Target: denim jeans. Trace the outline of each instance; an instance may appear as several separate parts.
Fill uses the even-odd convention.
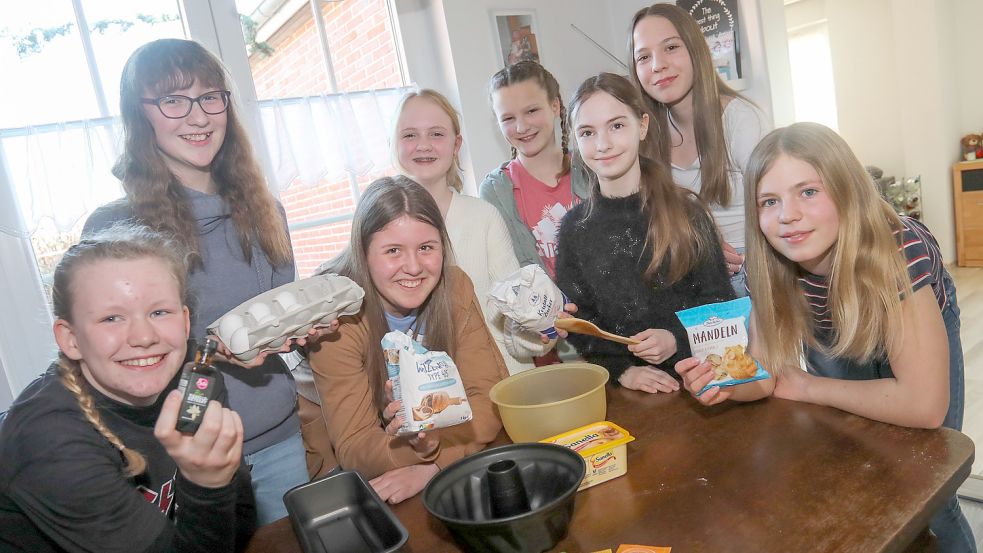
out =
[[[965,387],[964,372],[964,361],[960,335],[960,311],[957,303],[955,286],[948,272],[943,272],[943,281],[949,301],[942,314],[948,336],[949,348],[949,363],[950,405],[942,426],[961,431],[963,419]],[[933,516],[930,522],[930,528],[938,540],[938,552],[943,553],[975,553],[977,550],[972,530],[959,505],[957,496],[953,496],[947,502],[944,507]]]
[[[309,481],[304,448],[300,431],[290,438],[249,455],[245,455],[245,461],[250,467],[252,486],[255,498],[258,524],[265,525],[288,515],[282,499],[284,494],[293,487]]]

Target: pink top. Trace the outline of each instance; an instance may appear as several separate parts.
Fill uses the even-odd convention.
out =
[[[531,231],[536,241],[538,255],[543,261],[551,278],[555,278],[555,269],[557,249],[557,239],[561,218],[575,205],[576,199],[572,191],[571,178],[569,173],[560,179],[556,187],[552,187],[531,175],[524,167],[518,159],[513,159],[504,170],[512,181],[517,210],[522,221]]]

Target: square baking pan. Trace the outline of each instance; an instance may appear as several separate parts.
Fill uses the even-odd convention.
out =
[[[291,489],[284,496],[284,502],[295,532],[305,553],[385,553],[397,551],[408,540],[408,532],[391,511],[361,475],[354,471],[344,471]]]

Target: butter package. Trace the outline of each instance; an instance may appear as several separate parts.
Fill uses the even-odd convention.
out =
[[[746,350],[749,339],[748,328],[752,306],[750,298],[744,297],[735,300],[705,305],[676,312],[677,317],[686,329],[693,357],[709,363],[713,369],[715,377],[696,394],[700,395],[712,387],[725,387],[768,378],[769,374],[761,366]]]
[[[635,439],[626,430],[608,420],[594,423],[542,440],[541,443],[552,443],[564,446],[580,454],[584,459],[586,466],[586,473],[578,491],[623,475],[627,472],[627,449],[626,444]]]
[[[386,334],[381,341],[388,375],[393,385],[393,400],[402,400],[401,414],[405,423],[398,430],[397,435],[408,435],[423,431],[455,425],[470,421],[472,414],[464,387],[455,363],[445,352],[429,351],[406,334],[394,331]]]
[[[499,282],[493,283],[488,292],[488,297],[503,315],[514,321],[524,329],[545,334],[550,338],[556,338],[557,334],[554,325],[558,315],[562,312],[566,299],[564,295],[539,265],[526,265]]]

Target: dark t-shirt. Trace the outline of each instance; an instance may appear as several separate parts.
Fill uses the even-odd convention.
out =
[[[153,406],[142,407],[128,406],[115,401],[87,386],[105,423],[126,446],[142,453],[147,461],[147,470],[133,479],[123,475],[125,463],[122,456],[86,419],[76,399],[61,383],[54,364],[18,396],[0,430],[0,546],[0,550],[40,552],[54,551],[129,552],[160,551],[233,551],[243,547],[255,528],[255,509],[247,470],[243,464],[230,484],[221,488],[202,488],[182,478],[174,462],[152,434],[164,398],[176,384],[176,377]]]

